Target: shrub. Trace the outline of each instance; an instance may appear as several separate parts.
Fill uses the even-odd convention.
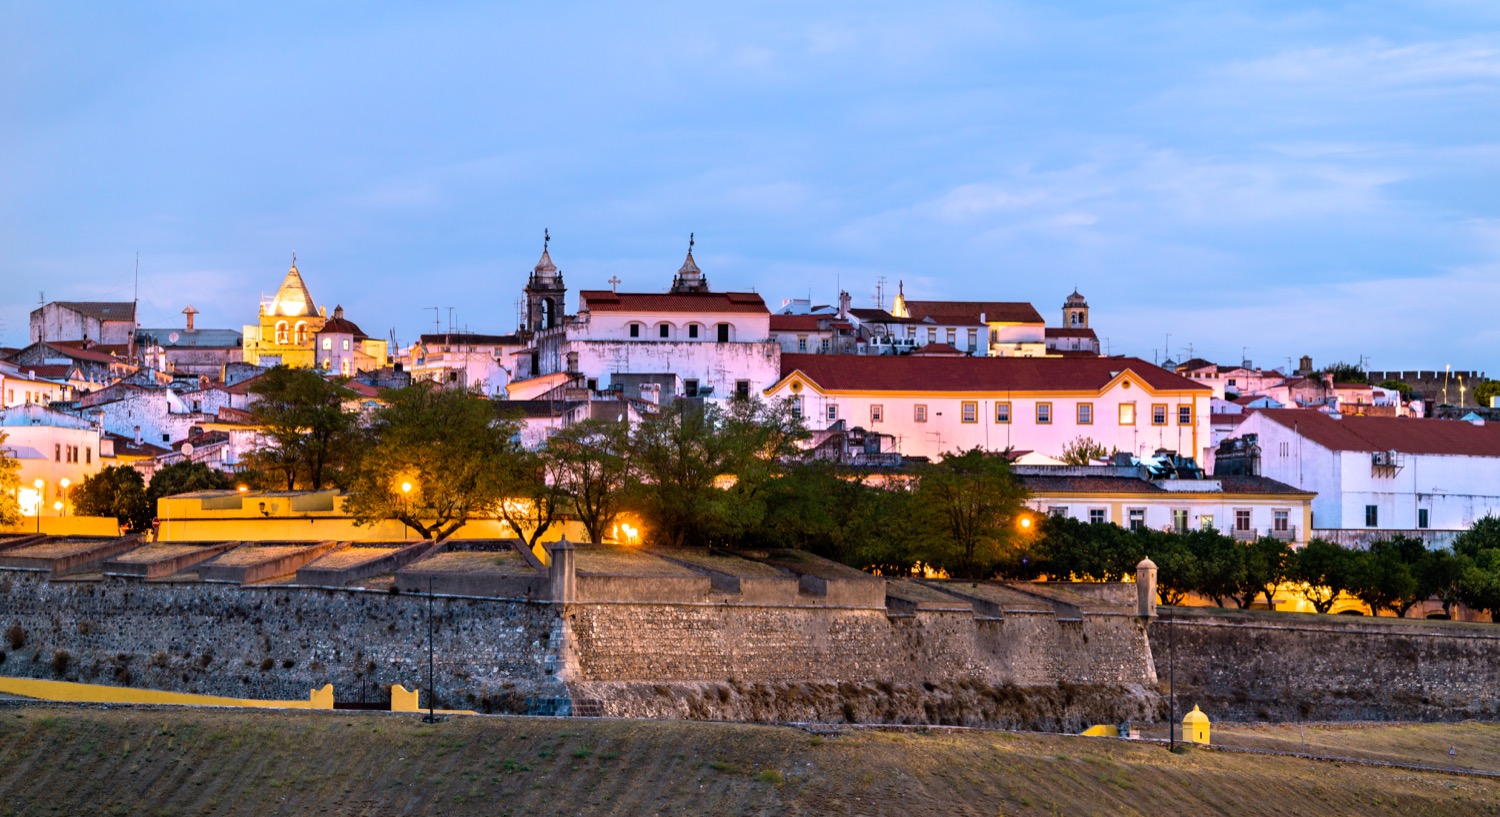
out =
[[[265,657],[259,666],[260,671],[265,672],[273,668],[275,663],[273,658]]]
[[[13,624],[6,632],[6,641],[12,650],[18,650],[25,646],[27,638],[25,630],[18,624]]]
[[[51,665],[54,674],[58,677],[63,677],[66,673],[71,662],[71,656],[68,652],[59,650],[55,652],[52,658]]]

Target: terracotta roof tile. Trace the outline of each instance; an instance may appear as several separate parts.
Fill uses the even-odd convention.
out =
[[[769,315],[769,311],[760,295],[753,293],[721,292],[681,293],[618,293],[607,290],[582,290],[580,294],[580,311],[650,313],[668,312],[673,313],[745,313]]]
[[[1087,328],[1071,328],[1065,327],[1057,328],[1049,327],[1045,329],[1045,337],[1070,337],[1085,338],[1097,340],[1097,336],[1094,330]]]
[[[770,319],[770,330],[774,332],[820,331],[819,321],[828,319],[815,315],[785,315],[771,314]]]
[[[1097,392],[1127,368],[1149,387],[1159,390],[1211,392],[1206,387],[1137,358],[1114,357],[1020,358],[968,357],[861,356],[782,354],[782,378],[798,372],[823,389],[835,391],[933,391],[937,392],[1064,391]]]
[[[1043,323],[1043,319],[1032,304],[1024,302],[944,301],[920,301],[908,300],[904,302],[910,315],[917,320],[932,316],[962,317],[977,321],[982,313],[986,322]]]
[[[1500,456],[1500,424],[1475,425],[1465,421],[1401,417],[1346,416],[1336,419],[1322,412],[1296,409],[1262,409],[1257,412],[1270,420],[1300,433],[1309,440],[1330,450],[1371,452],[1392,450],[1410,454]]]

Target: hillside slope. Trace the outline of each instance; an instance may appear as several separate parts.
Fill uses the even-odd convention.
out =
[[[859,732],[824,738],[793,728],[712,723],[460,717],[433,726],[390,714],[286,713],[178,709],[110,709],[18,704],[0,710],[0,814],[298,815],[507,814],[632,815],[993,815],[1222,813],[1245,817],[1317,812],[1374,815],[1491,814],[1500,809],[1500,780],[1202,751],[1173,756],[1158,747],[1112,740],[986,732],[908,733]],[[1500,726],[1478,727],[1490,742]]]

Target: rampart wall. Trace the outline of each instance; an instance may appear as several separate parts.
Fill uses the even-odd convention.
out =
[[[1198,705],[1215,719],[1280,721],[1311,720],[1451,720],[1500,717],[1500,628],[1493,624],[1266,612],[1164,608],[1149,628],[1156,668],[1164,690],[1174,664],[1178,711]]]

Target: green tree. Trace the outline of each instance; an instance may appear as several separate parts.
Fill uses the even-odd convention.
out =
[[[600,420],[585,420],[562,429],[547,441],[544,452],[552,479],[567,492],[567,503],[583,525],[591,542],[602,542],[606,532],[612,528],[625,502],[630,473],[628,457],[629,431],[626,423]]]
[[[1203,565],[1190,547],[1185,535],[1143,528],[1130,532],[1130,536],[1141,544],[1149,557],[1158,567],[1158,595],[1163,605],[1174,606],[1182,604],[1190,593],[1198,592],[1203,584]]]
[[[1257,595],[1264,595],[1268,607],[1274,609],[1274,596],[1276,591],[1286,579],[1289,565],[1293,554],[1287,542],[1270,536],[1262,536],[1247,546],[1244,556],[1244,567],[1237,600],[1242,608],[1249,608]]]
[[[1087,436],[1080,435],[1063,446],[1061,459],[1066,465],[1085,466],[1097,460],[1110,456],[1111,451],[1101,443]]]
[[[1198,579],[1195,591],[1214,601],[1217,606],[1223,607],[1225,597],[1235,597],[1246,581],[1245,558],[1248,548],[1240,544],[1230,537],[1212,529],[1199,529],[1180,534],[1189,552],[1198,563]]]
[[[781,467],[782,460],[797,453],[796,443],[807,434],[786,400],[770,404],[755,399],[733,401],[726,406],[676,401],[632,429],[629,458],[634,484],[632,505],[639,511],[654,542],[677,546],[732,545],[759,525],[765,513],[764,490]]]
[[[140,472],[129,466],[106,466],[101,471],[86,477],[70,491],[71,503],[77,514],[89,516],[113,517],[129,532],[136,533],[148,530],[153,513],[153,506],[148,498],[145,481]]]
[[[1355,365],[1340,361],[1326,367],[1318,374],[1325,375],[1332,375],[1335,383],[1369,383],[1369,377],[1367,373]]]
[[[511,527],[528,547],[535,548],[542,537],[558,520],[566,507],[567,489],[548,472],[548,461],[539,453],[526,451],[517,446],[511,457],[496,465],[502,498],[496,505],[496,516]]]
[[[2,447],[8,435],[0,430],[0,525],[10,526],[18,524],[21,518],[21,511],[18,498],[19,488],[19,462],[9,449]]]
[[[1038,542],[1034,549],[1038,555],[1038,569],[1055,581],[1089,581],[1110,582],[1121,581],[1127,575],[1133,576],[1136,564],[1146,555],[1147,541],[1112,523],[1087,523],[1070,517],[1047,514],[1039,521]]]
[[[1455,538],[1453,550],[1459,561],[1457,567],[1456,595],[1461,602],[1472,609],[1491,613],[1492,619],[1500,620],[1500,571],[1500,518],[1488,514]]]
[[[932,561],[956,577],[978,580],[989,576],[1019,534],[1017,523],[1027,493],[1010,471],[1009,462],[1005,457],[988,453],[976,447],[965,452],[947,454],[939,462],[922,466],[916,493],[921,503],[932,515]]]
[[[265,445],[247,457],[249,467],[263,475],[264,481],[282,483],[288,491],[301,487],[320,491],[355,446],[356,415],[344,410],[343,403],[351,393],[313,370],[278,365],[256,380],[248,389],[256,398],[249,410],[264,436]]]
[[[505,483],[502,474],[516,458],[518,424],[500,418],[496,403],[459,390],[441,390],[420,384],[387,393],[388,404],[373,412],[368,442],[351,476],[346,508],[360,525],[383,520],[398,520],[425,539],[442,540],[478,516],[490,516],[504,495]]]
[[[156,513],[157,501],[162,498],[190,492],[214,490],[225,490],[233,487],[233,482],[228,475],[201,463],[183,461],[167,466],[156,471],[151,478],[147,491],[147,501],[152,514]]]
[[[1486,379],[1473,387],[1473,398],[1478,406],[1490,406],[1492,400],[1495,396],[1500,395],[1500,381]]]
[[[1389,548],[1375,548],[1382,542],[1375,542],[1369,550],[1350,551],[1348,559],[1348,592],[1365,603],[1372,616],[1378,615],[1381,610],[1387,609],[1404,611],[1410,604],[1401,605],[1415,593],[1416,582],[1409,567]]]
[[[1326,614],[1330,611],[1339,593],[1349,586],[1350,551],[1336,544],[1320,539],[1313,539],[1295,555],[1289,566],[1288,579],[1298,585],[1297,592],[1312,605],[1317,612]]]
[[[1459,601],[1459,580],[1466,566],[1466,560],[1448,549],[1426,550],[1414,570],[1417,586],[1416,596],[1419,600],[1436,599],[1442,604],[1445,615],[1452,616],[1453,608]]]

